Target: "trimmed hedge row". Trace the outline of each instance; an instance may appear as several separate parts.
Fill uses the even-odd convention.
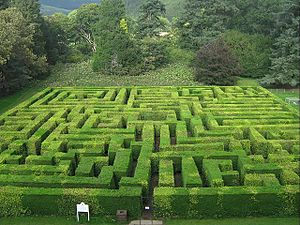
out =
[[[233,217],[256,216],[268,216],[272,215],[277,216],[284,216],[297,215],[300,209],[300,200],[299,187],[295,185],[293,186],[274,186],[258,187],[206,188],[183,188],[161,187],[155,189],[154,196],[154,202],[155,214],[157,217],[170,218],[198,218],[198,219],[210,217]]]
[[[7,216],[14,215],[16,216],[24,214],[39,215],[62,215],[67,216],[74,215],[76,211],[76,204],[83,202],[90,205],[90,208],[92,215],[105,216],[105,215],[114,216],[119,209],[128,210],[129,216],[138,218],[141,213],[141,188],[137,187],[124,188],[120,188],[120,190],[104,189],[68,189],[54,188],[56,189],[48,188],[23,188],[11,187],[0,187],[0,195],[1,207],[5,205],[6,209],[0,210],[0,216]],[[16,199],[17,196],[17,207],[15,207]]]
[[[299,183],[298,163],[299,159],[299,114],[267,91],[257,87],[104,87],[95,88],[50,88],[0,117],[0,192],[0,200],[9,211],[1,208],[2,215],[19,215],[30,211],[34,214],[74,214],[74,205],[83,201],[91,206],[93,215],[114,215],[117,209],[128,209],[130,215],[139,216],[141,212],[141,197],[148,197],[154,188],[155,213],[159,216],[199,218],[203,217],[263,215],[291,215],[295,213],[295,206],[299,201],[299,190],[294,189]],[[158,187],[152,187],[157,180],[158,175]]]

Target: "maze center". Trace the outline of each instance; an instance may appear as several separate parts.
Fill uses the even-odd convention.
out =
[[[49,205],[66,204],[66,196],[74,196],[74,202],[84,200],[91,204],[95,214],[114,214],[117,209],[127,209],[131,216],[139,216],[143,207],[143,198],[152,199],[145,204],[150,204],[157,216],[201,217],[219,215],[294,214],[299,200],[299,113],[262,87],[200,87],[108,87],[74,88],[49,88],[39,93],[13,109],[0,116],[0,185],[7,194],[17,189],[21,197],[21,206],[35,214],[55,214],[59,212],[38,202],[51,199]],[[244,214],[237,206],[244,200]],[[92,196],[95,201],[86,196]],[[36,205],[32,206],[34,198]]]

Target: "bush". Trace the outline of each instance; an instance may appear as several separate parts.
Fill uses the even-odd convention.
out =
[[[155,37],[151,38],[147,37],[149,38],[144,38],[142,41],[142,48],[144,63],[144,67],[145,71],[154,70],[162,66],[168,62],[167,55],[166,44],[162,39]]]
[[[71,48],[70,50],[69,48],[68,54],[67,54],[65,59],[63,60],[67,63],[79,63],[85,61],[87,58],[82,52],[75,48]]]
[[[112,37],[107,38],[107,40],[103,39],[104,40],[99,41],[99,49],[95,54],[93,60],[93,67],[94,71],[98,71],[102,72],[106,74],[115,75],[139,75],[142,71],[142,54],[139,48],[136,44],[134,40],[126,33],[120,31]]]
[[[0,192],[0,199],[1,203],[0,208],[0,217],[16,216],[20,216],[25,214],[26,213],[26,209],[23,207],[22,202],[22,194],[19,190],[18,192],[18,188],[12,187],[1,187]]]
[[[191,64],[195,57],[193,51],[179,48],[178,47],[174,47],[172,46],[167,48],[168,52],[168,57],[170,62],[173,63],[180,63]]]
[[[244,77],[257,78],[261,78],[268,74],[268,69],[270,66],[270,61],[269,59],[270,55],[271,39],[265,36],[257,34],[253,35],[246,34],[238,31],[232,30],[233,31],[228,31],[224,34],[224,38],[225,42],[229,45],[233,52],[240,62],[240,63],[244,70],[242,76]]]
[[[242,71],[239,63],[232,53],[229,47],[221,37],[215,41],[208,44],[202,47],[197,54],[195,62],[195,66],[196,80],[203,83],[211,85],[231,85],[235,84],[237,79],[236,77],[240,75]]]

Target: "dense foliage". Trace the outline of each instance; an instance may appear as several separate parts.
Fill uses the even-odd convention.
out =
[[[100,6],[97,4],[87,4],[89,5],[84,5],[78,9],[69,14],[70,26],[70,30],[75,43],[76,43],[81,47],[79,47],[82,52],[86,54],[91,54],[92,52],[96,52],[97,47],[95,37],[96,39],[95,34],[96,24],[99,22],[100,18]]]
[[[154,36],[158,35],[164,29],[164,25],[160,19],[160,17],[164,16],[166,12],[165,5],[159,0],[148,0],[141,6],[140,10],[141,12],[139,18],[139,22],[138,33],[141,37]]]
[[[50,17],[45,17],[44,26],[45,27],[44,32],[46,41],[45,48],[47,55],[48,62],[53,65],[57,62],[60,61],[66,61],[66,58],[69,53],[69,49],[68,44],[69,43],[68,38],[67,32],[65,28],[66,21],[68,20],[66,16],[62,14],[56,14]]]
[[[233,85],[236,83],[236,79],[241,73],[241,69],[238,60],[234,56],[229,47],[222,38],[217,40],[204,46],[198,51],[195,63],[196,79],[200,82],[211,85]]]
[[[0,0],[0,11],[2,18],[0,26],[1,32],[0,61],[1,65],[0,86],[1,96],[27,84],[30,79],[41,79],[45,77],[50,66],[60,63],[74,63],[89,62],[94,71],[106,74],[119,75],[138,75],[151,70],[155,70],[169,63],[184,63],[186,67],[190,66],[192,61],[199,61],[198,57],[189,58],[201,49],[205,48],[212,53],[216,49],[211,49],[219,38],[224,38],[226,48],[239,62],[242,77],[260,80],[266,86],[279,86],[292,87],[299,86],[299,2],[295,0],[189,0],[185,1],[155,0],[130,1],[126,0],[99,1],[91,0],[58,1],[54,0],[42,0],[41,4],[64,8],[72,11],[67,14],[57,13],[50,16],[42,16],[40,12],[40,2],[36,0]],[[182,59],[180,52],[188,52],[188,60]],[[219,80],[220,84],[228,84],[226,80]],[[9,16],[7,12],[13,10],[15,14]],[[202,80],[196,74],[196,80]],[[231,77],[230,73],[223,76]],[[170,16],[177,14],[178,18]]]
[[[0,95],[7,94],[16,88],[24,85],[31,79],[45,73],[47,69],[46,56],[39,56],[34,50],[38,51],[38,49],[34,49],[35,44],[34,42],[35,32],[34,25],[31,26],[21,12],[15,8],[10,8],[0,11],[0,85]]]
[[[221,0],[214,1],[214,0],[199,1],[197,0],[188,0],[184,8],[184,12],[178,22],[179,34],[179,42],[182,47],[188,47],[186,48],[196,49],[219,36],[228,26],[228,22],[235,14],[236,8],[232,5],[228,3],[228,0],[225,1]]]
[[[299,41],[300,33],[299,29],[300,13],[300,2],[296,0],[288,0],[284,6],[284,10],[280,13],[276,15],[277,26],[274,31],[276,37],[273,46],[272,50],[271,63],[271,69],[270,74],[263,79],[263,83],[270,85],[280,86],[281,85],[292,86],[294,87],[299,85],[300,57],[300,46]]]
[[[97,34],[97,50],[94,55],[93,62],[93,66],[94,70],[99,71],[106,73],[118,75],[122,75],[129,74],[136,75],[141,72],[140,68],[140,64],[142,61],[141,52],[135,41],[133,39],[129,32],[126,17],[124,1],[120,0],[103,0],[101,4],[101,9],[99,23],[98,21],[96,30]]]
[[[178,21],[178,25],[179,45],[183,47],[196,50],[220,36],[223,35],[226,41],[232,49],[235,55],[239,60],[244,70],[243,76],[254,78],[263,78],[263,84],[268,85],[276,85],[295,86],[299,85],[299,5],[299,1],[293,0],[237,0],[215,1],[207,0],[203,1],[193,0],[188,0],[185,5],[184,12]]]
[[[259,34],[250,35],[250,34],[243,33],[239,31],[232,30],[225,32],[223,36],[225,40],[225,42],[229,45],[233,52],[235,56],[239,59],[240,63],[244,70],[242,76],[252,78],[262,78],[268,73],[268,69],[270,65],[270,60],[269,60],[271,52],[271,39],[266,36]]]

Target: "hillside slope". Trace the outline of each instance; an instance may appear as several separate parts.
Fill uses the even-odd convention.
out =
[[[46,5],[42,5],[41,7],[41,11],[43,15],[51,15],[55,13],[60,13],[67,14],[72,11],[67,9],[51,6]]]
[[[73,10],[81,6],[83,4],[98,3],[102,0],[40,0],[40,1],[42,5],[42,11],[44,15],[48,15],[57,12],[67,13],[71,10]],[[166,4],[167,12],[167,16],[168,18],[177,17],[180,15],[182,7],[184,3],[184,0],[162,0],[163,3]],[[140,5],[146,0],[125,0],[126,7],[129,13],[129,15],[136,17],[138,14],[139,9]]]
[[[98,3],[101,1],[99,0],[40,0],[40,3],[43,5],[50,6],[62,9],[72,10],[78,8],[83,4]]]
[[[167,14],[167,16],[170,20],[172,17],[176,17],[180,16],[181,11],[183,7],[185,0],[161,0],[166,6]],[[138,14],[139,8],[143,1],[146,1],[144,0],[125,0],[126,6],[129,13],[129,14],[133,16],[137,16]]]

